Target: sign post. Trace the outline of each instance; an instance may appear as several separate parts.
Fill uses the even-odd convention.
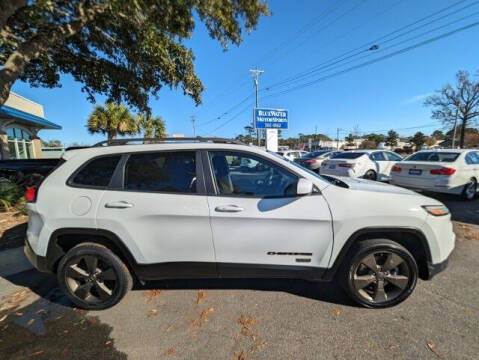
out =
[[[257,129],[266,129],[266,149],[274,152],[278,151],[278,130],[288,129],[289,112],[285,109],[256,108],[255,108],[254,111],[254,127]]]

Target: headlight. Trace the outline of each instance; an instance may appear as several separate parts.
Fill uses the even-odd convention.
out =
[[[423,205],[422,207],[430,214],[434,216],[442,216],[447,215],[450,213],[448,208],[446,206],[442,205]]]

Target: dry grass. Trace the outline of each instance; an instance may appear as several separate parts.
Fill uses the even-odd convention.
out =
[[[0,237],[3,237],[4,232],[11,228],[15,227],[16,226],[27,222],[28,220],[28,216],[22,214],[17,211],[9,211],[7,212],[0,212]]]
[[[464,240],[479,240],[479,226],[461,222],[454,221],[456,222],[453,222],[454,226],[454,231],[459,241]]]

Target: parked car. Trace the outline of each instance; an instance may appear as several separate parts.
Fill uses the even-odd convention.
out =
[[[473,200],[478,192],[479,169],[479,150],[470,150],[442,149],[440,150],[427,150],[416,152],[401,162],[393,166],[391,174],[391,183],[397,185],[413,189],[460,195],[467,200]]]
[[[320,170],[320,174],[352,177],[373,180],[385,181],[389,179],[392,166],[397,162],[402,160],[402,157],[390,151],[378,150],[357,150],[353,151],[348,151],[340,153],[323,162]]]
[[[339,278],[347,294],[365,307],[380,308],[392,306],[406,299],[414,290],[418,277],[428,279],[446,267],[455,239],[448,209],[440,202],[400,187],[356,179],[322,177],[276,155],[252,146],[236,144],[229,140],[195,138],[188,142],[166,139],[155,144],[129,145],[125,139],[111,142],[106,146],[70,151],[63,155],[64,162],[46,177],[38,189],[28,188],[27,195],[29,218],[25,254],[37,269],[56,273],[60,287],[76,306],[86,309],[103,309],[115,305],[132,286],[133,279],[144,281],[169,278],[296,278],[312,280],[330,280]]]
[[[326,150],[318,150],[306,154],[301,157],[293,160],[302,166],[307,168],[310,170],[318,172],[323,161],[335,155],[340,153],[342,151]]]
[[[278,154],[288,159],[288,160],[292,161],[305,155],[308,152],[301,150],[289,150],[285,151],[278,151],[277,154]]]

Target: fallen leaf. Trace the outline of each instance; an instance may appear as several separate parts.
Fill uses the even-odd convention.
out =
[[[42,350],[40,350],[35,352],[31,354],[29,355],[31,356],[36,356],[41,355],[44,351]]]
[[[239,355],[238,355],[237,359],[240,360],[246,360],[246,355],[244,350],[243,349]]]
[[[241,334],[247,337],[249,337],[253,339],[253,341],[257,338],[250,328],[243,326],[241,330]]]
[[[108,345],[112,343],[112,341],[110,340],[106,342],[105,345]]]
[[[24,289],[17,291],[9,295],[4,303],[0,305],[0,312],[7,310],[10,310],[19,307],[23,302],[25,300],[31,295],[31,290],[29,289]]]
[[[68,330],[64,330],[63,332],[64,334],[68,334],[70,332]]]
[[[32,318],[27,322],[27,327],[31,326],[34,322],[35,320],[36,319]]]
[[[439,358],[441,357],[440,355],[435,348],[436,346],[434,342],[432,341],[428,341],[427,344],[427,348],[434,354]]]
[[[245,327],[250,328],[248,327],[253,327],[258,323],[258,319],[256,317],[241,315],[239,319],[238,318],[237,323]]]
[[[147,316],[150,317],[157,316],[158,314],[158,310],[156,309],[152,309],[148,312]]]
[[[162,290],[146,290],[145,289],[144,294],[147,298],[146,298],[145,302],[150,302],[155,298],[159,296],[162,292]]]
[[[170,348],[166,351],[165,351],[164,355],[166,356],[170,356],[176,353],[176,349],[172,348]]]
[[[97,317],[90,317],[88,318],[91,325],[95,325],[97,322]]]
[[[23,316],[23,312],[15,312],[15,314],[14,315],[18,317],[19,317]]]
[[[48,312],[44,309],[38,309],[40,310],[36,311],[36,314],[40,315],[41,314],[45,313],[45,314]]]
[[[333,313],[335,316],[339,316],[342,312],[343,311],[339,308],[335,308],[333,311]]]
[[[199,304],[202,302],[205,296],[205,294],[204,290],[198,290],[197,299],[196,303]]]
[[[263,349],[265,347],[266,343],[265,341],[264,341],[260,343],[255,346],[254,347],[252,350],[252,352],[259,351]]]
[[[196,326],[201,327],[204,323],[208,321],[208,317],[210,313],[214,311],[214,309],[215,308],[211,307],[210,308],[203,310],[200,315],[198,319],[195,319],[192,323],[193,326]]]
[[[173,325],[170,325],[166,330],[166,332],[170,332],[173,328]]]
[[[0,322],[2,322],[7,318],[7,314],[4,315],[4,316],[0,318]]]

